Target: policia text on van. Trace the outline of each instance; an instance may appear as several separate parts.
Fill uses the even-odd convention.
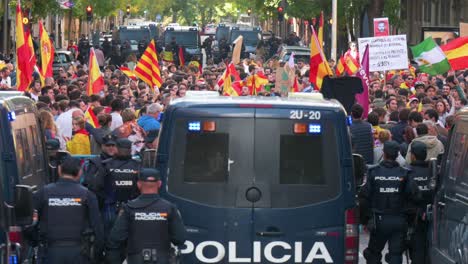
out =
[[[353,168],[353,161],[345,111],[337,101],[326,101],[318,94],[302,98],[241,98],[220,97],[215,94],[198,92],[189,94],[185,99],[174,100],[166,111],[160,136],[157,160],[163,181],[162,196],[178,205],[187,229],[187,242],[181,252],[183,261],[189,263],[317,263],[358,263],[358,235]]]

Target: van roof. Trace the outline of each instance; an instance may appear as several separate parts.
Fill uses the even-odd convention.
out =
[[[320,98],[307,98],[299,96],[295,97],[273,97],[251,96],[232,97],[226,96],[220,96],[209,95],[205,96],[190,96],[177,99],[171,102],[171,106],[178,107],[209,106],[217,105],[222,106],[251,105],[270,105],[292,107],[317,107],[333,109],[340,109],[345,111],[342,105],[336,100],[328,100]]]
[[[22,97],[22,92],[12,91],[3,91],[1,92],[0,93],[0,105],[7,108],[9,112],[10,111],[15,111],[16,113],[17,114],[25,112],[35,112],[36,110],[35,102],[31,99],[29,97],[23,96]]]

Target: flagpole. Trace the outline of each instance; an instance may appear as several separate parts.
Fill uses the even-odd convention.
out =
[[[339,0],[332,0],[332,36],[331,55],[331,59],[333,59],[336,63],[337,43],[337,19],[337,1]]]
[[[8,26],[8,15],[9,7],[8,5],[9,1],[4,0],[3,3],[4,3],[3,28],[3,46],[4,54],[9,54],[8,49],[8,30],[6,30]]]

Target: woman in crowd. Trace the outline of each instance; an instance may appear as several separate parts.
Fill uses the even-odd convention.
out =
[[[66,147],[68,152],[73,155],[91,155],[90,140],[89,134],[85,128],[85,120],[81,117],[75,117],[72,121],[73,130],[74,134],[71,139],[66,141]]]
[[[378,141],[380,142],[379,146],[375,147],[374,150],[374,163],[379,163],[384,160],[383,159],[383,146],[385,142],[392,140],[391,133],[390,131],[385,129],[385,130],[380,131],[378,137]],[[404,166],[405,164],[405,160],[401,154],[400,152],[396,160],[400,165],[400,166]]]
[[[47,140],[56,138],[57,130],[57,128],[52,113],[46,110],[41,110],[39,113],[39,117],[44,134]]]

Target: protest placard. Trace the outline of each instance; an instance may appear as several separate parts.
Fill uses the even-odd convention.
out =
[[[400,69],[408,69],[408,53],[407,48],[406,35],[394,35],[392,36],[375,37],[365,38],[359,38],[358,43],[359,51],[362,52],[364,51],[366,45],[369,44],[369,54],[370,72],[380,71],[384,71]]]

